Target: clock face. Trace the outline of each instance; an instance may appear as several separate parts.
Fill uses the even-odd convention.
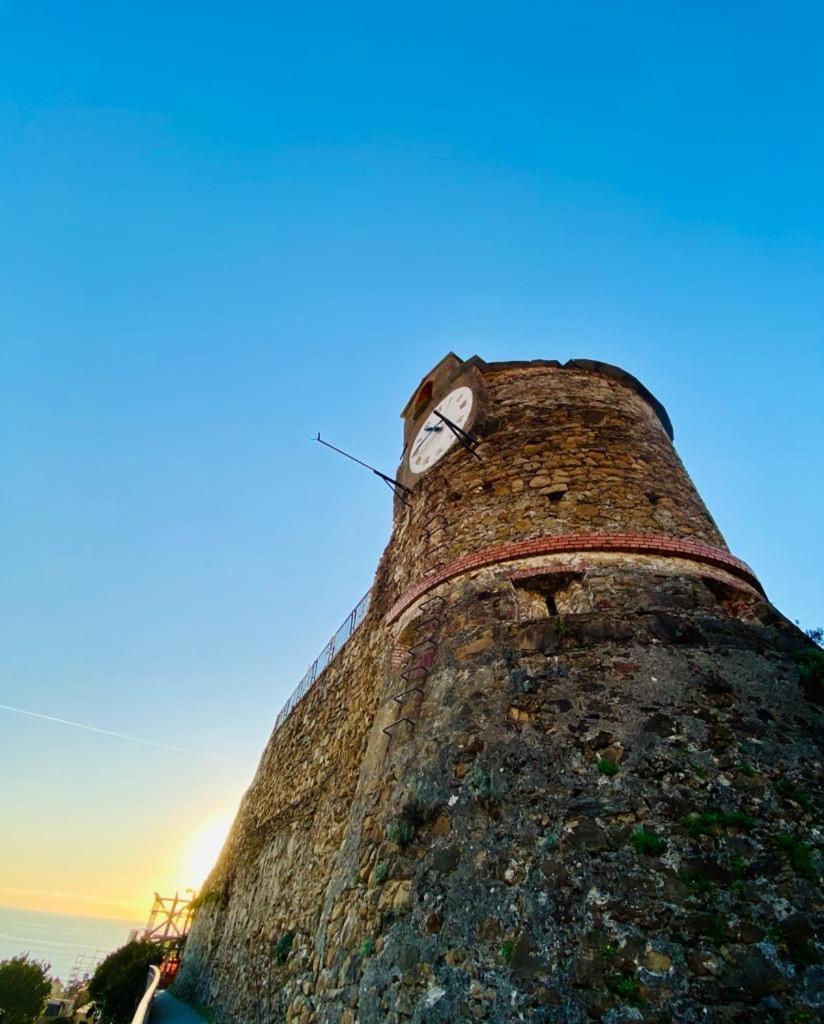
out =
[[[435,413],[440,413],[460,428],[464,428],[470,414],[473,403],[473,393],[469,387],[461,386],[451,392],[439,402],[435,409],[427,418],[413,441],[409,456],[409,467],[412,473],[421,474],[433,466],[458,441],[455,433]]]

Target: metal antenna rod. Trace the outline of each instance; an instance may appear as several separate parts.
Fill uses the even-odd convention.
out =
[[[369,470],[381,479],[392,489],[395,494],[404,504],[409,505],[402,492],[412,495],[411,489],[400,483],[400,482],[343,450],[322,439],[320,433],[317,434],[316,441],[351,460],[361,466]]]

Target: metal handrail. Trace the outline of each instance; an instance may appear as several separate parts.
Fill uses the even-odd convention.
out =
[[[327,643],[319,655],[312,663],[303,677],[280,711],[275,722],[274,731],[278,730],[288,717],[294,708],[318,680],[359,626],[368,611],[371,594],[371,588],[359,602]]]
[[[161,980],[161,972],[159,967],[152,965],[149,969],[149,977],[146,989],[132,1019],[132,1024],[146,1024],[153,999]]]

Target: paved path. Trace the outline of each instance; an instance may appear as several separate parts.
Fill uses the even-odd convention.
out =
[[[198,1013],[185,1003],[174,997],[169,991],[158,991],[154,998],[151,1015],[151,1024],[205,1024],[204,1019]]]

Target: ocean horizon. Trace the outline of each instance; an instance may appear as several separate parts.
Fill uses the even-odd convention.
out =
[[[60,914],[0,906],[0,961],[26,952],[34,959],[51,965],[50,975],[67,982],[80,956],[89,964],[121,946],[126,942],[132,929],[143,928],[146,924],[128,920]]]

